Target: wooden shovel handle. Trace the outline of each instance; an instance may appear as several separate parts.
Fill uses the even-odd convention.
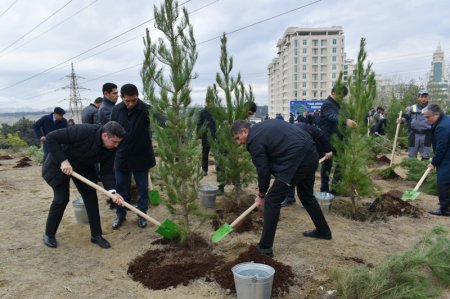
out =
[[[237,218],[229,225],[234,228],[238,223],[250,213],[257,207],[257,203],[256,202],[245,211]]]
[[[326,159],[325,155],[324,157],[323,157],[319,160],[319,164],[323,163]]]
[[[81,181],[111,198],[116,197],[113,193],[106,190],[100,186],[94,183],[77,173],[73,171],[72,176]],[[128,203],[124,201],[124,206],[130,210],[134,212],[140,216],[146,219],[158,227],[162,224],[158,222],[158,221],[146,214],[136,208]]]
[[[391,166],[392,166],[394,159],[395,152],[397,141],[397,139],[400,127],[400,123],[397,123],[397,125],[394,139],[392,152],[391,157],[390,167]],[[399,118],[397,119],[401,120],[402,115],[402,111],[399,112]]]
[[[413,190],[413,191],[417,191],[420,187],[425,179],[429,173],[431,169],[431,168],[426,167],[428,168],[427,169],[424,173],[419,181]]]

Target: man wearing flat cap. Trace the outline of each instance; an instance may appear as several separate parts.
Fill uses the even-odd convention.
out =
[[[43,143],[44,155],[44,162],[46,158],[48,153],[46,141],[46,135],[55,130],[67,127],[67,120],[62,116],[65,114],[65,110],[60,107],[55,107],[54,112],[43,116],[33,124],[33,129],[37,137]]]
[[[429,160],[431,151],[432,130],[431,125],[427,122],[422,113],[422,110],[428,106],[428,92],[425,88],[419,91],[417,104],[407,107],[406,111],[401,120],[397,119],[397,123],[408,123],[408,156],[411,158],[417,158],[417,154],[420,153],[422,160]]]

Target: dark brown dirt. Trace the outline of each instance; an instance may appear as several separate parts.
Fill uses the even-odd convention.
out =
[[[28,162],[33,161],[28,157],[23,157],[23,158],[18,161],[20,162]]]
[[[256,209],[248,215],[240,222],[236,226],[233,231],[237,233],[240,233],[254,231],[258,231],[262,227],[263,219],[262,213]],[[212,220],[211,225],[214,230],[216,230],[225,223],[231,224],[240,214],[245,211],[248,207],[243,207],[241,213],[232,212],[228,213],[222,210],[218,210],[216,211],[218,218]]]
[[[376,163],[381,164],[390,164],[390,162],[391,162],[389,158],[388,158],[384,155],[380,156],[378,156],[374,159]]]
[[[234,279],[231,268],[238,264],[251,261],[268,265],[274,268],[275,272],[272,289],[272,298],[279,298],[289,292],[289,286],[294,285],[294,275],[291,266],[285,265],[269,257],[258,252],[255,246],[251,245],[248,250],[240,254],[236,259],[221,266],[214,270],[213,277],[221,286],[221,287],[234,293],[236,292],[234,283]]]
[[[376,198],[372,203],[363,203],[357,206],[355,215],[351,214],[352,209],[350,201],[346,199],[339,199],[332,202],[331,210],[335,213],[350,219],[361,221],[374,221],[379,220],[388,221],[388,217],[392,217],[404,216],[418,218],[422,215],[423,211],[419,208],[412,205],[402,200],[401,201],[402,191],[392,190],[383,194],[380,198]]]
[[[16,165],[12,168],[19,168],[30,167],[31,165],[31,164],[25,161],[18,161]]]
[[[10,155],[1,155],[0,158],[0,160],[10,160],[14,158]]]
[[[127,273],[132,277],[132,279],[141,283],[147,288],[156,290],[174,287],[181,284],[188,285],[190,281],[204,277],[216,267],[223,262],[223,258],[211,252],[206,241],[198,236],[194,235],[187,243],[187,248],[179,247],[176,241],[169,241],[165,239],[159,239],[151,244],[169,244],[168,248],[163,249],[149,250],[130,263]]]

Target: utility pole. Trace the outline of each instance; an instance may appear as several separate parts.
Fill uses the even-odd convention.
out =
[[[69,101],[69,112],[70,118],[72,118],[76,124],[81,124],[81,112],[83,108],[82,101],[79,91],[81,89],[87,89],[82,87],[78,86],[77,79],[82,77],[76,75],[74,69],[73,63],[71,63],[71,74],[65,77],[71,78],[70,79],[70,85],[62,88],[65,89],[70,89],[70,98],[68,99],[64,99]]]

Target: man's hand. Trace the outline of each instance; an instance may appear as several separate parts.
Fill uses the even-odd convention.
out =
[[[44,136],[43,135],[40,139],[41,142],[45,142],[46,141],[46,137]]]
[[[124,205],[124,200],[122,196],[115,191],[117,190],[109,190],[110,193],[112,193],[113,197],[111,197],[111,200],[116,204],[123,207]]]
[[[432,170],[436,168],[435,167],[433,164],[430,163],[426,166]]]
[[[328,152],[327,154],[326,152],[324,156],[326,160],[331,159],[333,155],[333,152]]]
[[[71,175],[73,171],[72,167],[69,161],[67,159],[65,160],[61,163],[61,167],[60,167],[62,172],[67,175]]]
[[[265,202],[265,201],[264,197],[260,197],[259,195],[255,198],[255,202],[256,202],[258,207],[263,207]]]
[[[347,119],[346,122],[346,126],[349,127],[357,127],[358,125],[356,122],[350,119]]]

